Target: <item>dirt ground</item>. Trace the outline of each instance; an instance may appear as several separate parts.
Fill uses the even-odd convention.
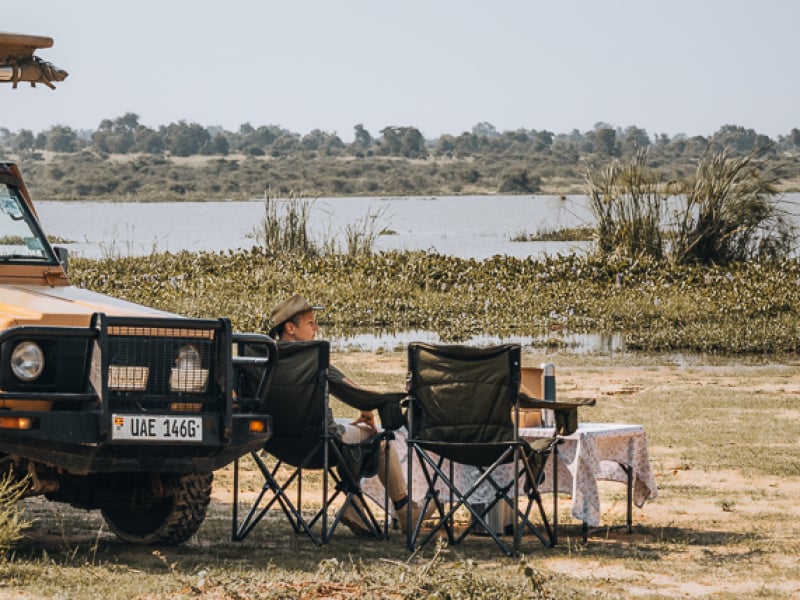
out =
[[[582,595],[613,598],[800,598],[800,502],[800,425],[800,378],[797,364],[701,364],[657,361],[640,364],[622,361],[573,358],[556,360],[558,397],[595,397],[598,405],[580,414],[583,421],[640,423],[646,426],[650,459],[658,489],[658,497],[633,510],[633,534],[616,529],[595,531],[584,544],[579,523],[570,516],[570,498],[559,498],[560,536],[557,548],[547,549],[528,543],[524,550],[527,560]],[[197,537],[176,554],[184,562],[195,561],[208,551],[236,562],[267,554],[273,564],[282,565],[270,544],[262,533],[236,545],[228,539],[232,489],[232,467],[216,472],[211,512]],[[358,353],[336,353],[331,361],[362,384],[379,389],[402,389],[405,376],[405,355]],[[107,530],[100,537],[96,530],[101,520],[95,515],[95,526],[70,535],[68,526],[37,524],[21,544],[48,547],[48,537],[54,545],[106,540],[117,562],[136,561],[147,553],[118,547]],[[602,525],[619,525],[625,522],[625,487],[617,483],[600,481]],[[486,538],[453,549],[455,559],[476,559],[483,569],[510,568]],[[362,559],[402,564],[409,556],[398,538],[364,547]],[[346,531],[341,538],[311,558],[317,560],[352,552],[352,540]],[[31,499],[32,512],[40,516],[48,510],[46,500]],[[769,423],[789,423],[779,435],[772,434]],[[766,468],[783,455],[790,458],[782,467]],[[743,458],[742,469],[728,464],[739,452]],[[302,552],[317,552],[309,544],[291,543]],[[718,422],[703,421],[709,415],[721,415]],[[541,360],[535,357],[523,359],[532,366]],[[704,408],[697,413],[682,401]],[[758,456],[750,457],[746,451],[749,445]]]
[[[658,497],[633,511],[634,531],[632,536],[616,530],[593,535],[590,544],[653,544],[653,536],[663,536],[666,550],[658,553],[666,560],[679,560],[671,567],[652,569],[638,561],[612,560],[601,552],[588,560],[585,554],[542,557],[547,569],[578,579],[618,582],[626,598],[652,594],[656,590],[665,597],[774,597],[800,597],[800,577],[796,556],[800,517],[800,464],[788,465],[789,476],[754,473],[754,469],[721,468],[702,462],[703,445],[728,444],[735,448],[737,440],[715,442],[715,425],[705,424],[680,402],[678,412],[665,402],[663,412],[653,403],[682,396],[693,402],[725,405],[725,397],[741,403],[752,415],[743,426],[764,431],[754,439],[767,448],[766,462],[784,446],[796,458],[800,444],[800,369],[797,364],[741,364],[733,362],[699,363],[681,356],[671,364],[616,364],[612,361],[595,361],[572,357],[563,368],[556,359],[558,398],[594,397],[598,406],[581,411],[583,421],[642,423],[647,427],[649,456],[659,490]],[[345,370],[384,373],[393,380],[402,381],[404,356],[346,355],[335,356],[336,365]],[[625,512],[624,485],[600,481],[603,524],[623,524]],[[683,420],[687,430],[696,430],[697,450],[689,459],[685,449],[675,446],[668,431]],[[787,423],[789,436],[770,437],[769,427],[774,419]],[[567,527],[561,543],[581,545],[577,527]],[[560,499],[560,514],[570,524],[569,498]],[[772,400],[789,405],[773,417],[770,409]],[[726,427],[741,427],[729,417],[721,417]],[[538,359],[528,358],[523,361],[538,366]],[[743,411],[731,410],[733,418]]]

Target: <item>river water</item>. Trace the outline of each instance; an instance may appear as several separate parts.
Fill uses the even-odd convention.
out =
[[[385,230],[392,234],[376,236],[375,250],[423,250],[448,255],[481,260],[498,254],[521,258],[582,252],[590,246],[586,243],[513,241],[538,232],[593,224],[586,196],[494,196],[423,197],[366,197],[320,198],[309,202],[309,228],[314,239],[333,243],[340,248],[346,248],[346,229],[354,227],[377,232]],[[123,203],[119,202],[37,202],[37,208],[47,234],[71,241],[64,245],[74,254],[90,258],[146,255],[153,252],[210,251],[250,248],[257,243],[254,234],[265,214],[264,201],[255,200],[234,202]],[[800,213],[800,193],[784,195],[780,203],[798,222]]]
[[[521,258],[570,253],[586,249],[587,243],[511,241],[513,238],[548,230],[589,224],[591,220],[584,196],[461,196],[457,197],[345,198],[320,198],[309,202],[309,228],[315,240],[333,241],[339,248],[346,248],[346,229],[366,227],[366,231],[391,232],[376,237],[375,250],[424,250],[442,254],[481,260],[496,255],[507,255]],[[265,214],[264,201],[256,200],[247,202],[117,203],[111,202],[37,202],[37,209],[48,235],[71,241],[64,245],[74,254],[90,258],[145,255],[157,251],[216,251],[251,247],[257,243],[254,234]]]

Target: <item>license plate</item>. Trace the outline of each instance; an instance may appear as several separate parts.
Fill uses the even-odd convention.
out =
[[[162,415],[127,415],[113,414],[112,419],[112,440],[148,441],[202,442],[202,417],[182,417]]]

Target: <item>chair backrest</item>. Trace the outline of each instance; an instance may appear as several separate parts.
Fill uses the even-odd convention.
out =
[[[414,342],[408,346],[409,392],[415,400],[408,409],[413,411],[411,437],[420,440],[458,444],[483,444],[507,442],[515,439],[515,430],[511,412],[519,390],[521,349],[518,344],[509,344],[483,348],[454,345],[439,345]]]
[[[305,342],[278,342],[278,361],[265,402],[265,411],[272,416],[273,435],[264,447],[267,451],[289,464],[297,465],[320,441],[326,433],[328,409],[327,376],[329,361],[329,344],[326,340]],[[316,462],[307,465],[312,468],[319,468]]]

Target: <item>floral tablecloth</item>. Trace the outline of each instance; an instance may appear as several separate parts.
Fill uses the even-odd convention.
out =
[[[627,476],[620,464],[633,467],[633,501],[640,509],[647,500],[657,498],[657,488],[650,463],[644,426],[612,423],[581,423],[577,431],[569,436],[562,436],[558,449],[558,490],[572,497],[571,510],[573,517],[594,528],[600,524],[601,509],[597,480],[609,480],[627,483]],[[459,490],[466,491],[478,477],[478,469],[457,464],[454,469],[454,480]],[[412,491],[415,500],[423,499],[426,488],[425,478],[415,456]],[[402,429],[396,432],[396,440],[392,442],[393,450],[399,454],[404,476],[407,472],[406,432]],[[374,498],[383,498],[383,489],[377,477],[363,481],[364,492]],[[521,437],[532,439],[553,436],[553,428],[520,428]],[[472,501],[477,503],[488,500],[492,494],[492,486],[486,482],[473,493]],[[540,488],[541,492],[552,492],[552,454],[545,468],[545,480]],[[498,473],[498,478],[511,476],[510,467],[503,467]],[[442,497],[446,498],[446,486],[436,485]],[[450,469],[446,460],[442,468]]]
[[[600,525],[601,510],[597,480],[607,480],[627,483],[627,476],[620,464],[632,467],[633,502],[640,509],[647,500],[656,498],[658,491],[650,464],[645,428],[640,425],[609,423],[581,423],[577,431],[569,436],[562,436],[558,449],[558,482],[559,492],[571,494],[571,513],[575,518],[592,527]],[[553,428],[520,428],[520,435],[527,439],[553,436]],[[540,488],[542,492],[552,491],[552,454],[545,468],[546,479]]]

